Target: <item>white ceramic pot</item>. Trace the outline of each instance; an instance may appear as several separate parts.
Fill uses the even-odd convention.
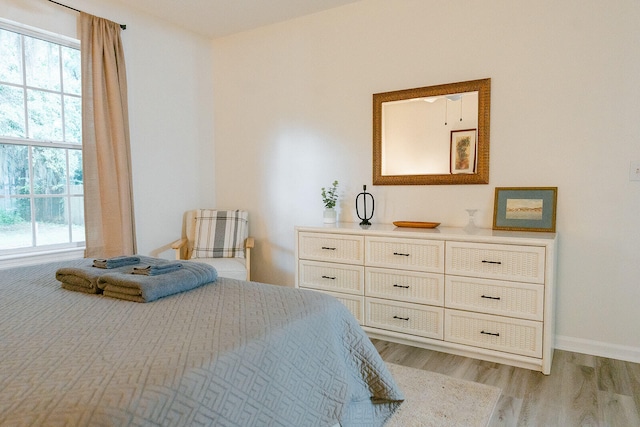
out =
[[[333,208],[327,208],[324,210],[323,221],[325,223],[336,223],[337,217],[337,213],[335,209]]]

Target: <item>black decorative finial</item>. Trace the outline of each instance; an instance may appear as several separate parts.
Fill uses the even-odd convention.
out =
[[[371,226],[371,222],[368,220],[372,219],[374,211],[374,199],[371,194],[366,192],[366,185],[363,185],[363,192],[359,193],[356,198],[356,210],[358,218],[361,220],[360,225],[363,228],[367,228]],[[367,197],[371,198],[370,199],[371,205],[371,212],[372,213],[368,214],[367,209]],[[363,208],[363,215],[360,214],[359,205],[361,204]],[[361,196],[361,203],[359,203]]]

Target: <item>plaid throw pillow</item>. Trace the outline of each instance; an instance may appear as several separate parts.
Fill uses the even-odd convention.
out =
[[[248,212],[239,210],[225,211],[221,211],[206,209],[199,209],[196,215],[195,234],[195,239],[192,254],[192,258],[244,258],[244,243],[248,235]]]

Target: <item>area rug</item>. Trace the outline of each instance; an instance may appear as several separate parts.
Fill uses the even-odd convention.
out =
[[[485,427],[488,423],[501,393],[499,388],[473,382],[457,379],[433,372],[387,363],[388,367],[406,398],[398,410],[384,427],[444,426]]]

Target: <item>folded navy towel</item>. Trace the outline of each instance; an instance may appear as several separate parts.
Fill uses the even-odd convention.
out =
[[[164,274],[175,271],[182,268],[182,263],[166,263],[168,264],[156,265],[150,265],[138,267],[133,268],[132,274],[138,274],[142,275],[153,276],[161,274]]]
[[[109,269],[138,264],[140,263],[140,257],[136,256],[119,256],[106,259],[95,259],[93,262],[93,266],[99,268]]]

